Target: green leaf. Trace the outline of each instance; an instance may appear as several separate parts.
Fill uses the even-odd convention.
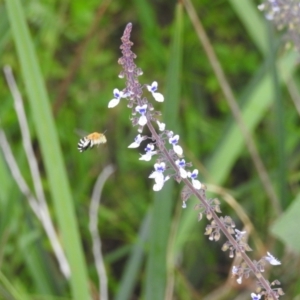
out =
[[[281,216],[281,217],[277,219],[271,227],[270,231],[271,231],[273,235],[280,239],[287,247],[300,254],[300,236],[298,232],[295,228],[299,222],[300,200],[300,193],[298,195],[287,209]]]

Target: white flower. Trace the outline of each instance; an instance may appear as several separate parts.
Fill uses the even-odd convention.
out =
[[[281,262],[268,252],[267,253],[268,255],[264,257],[266,261],[267,260],[271,265],[280,265],[281,263]]]
[[[139,119],[138,124],[142,126],[143,126],[147,123],[147,119],[145,115],[147,111],[147,104],[145,104],[141,106],[137,105],[135,109],[136,111],[137,112],[141,114],[141,117]]]
[[[109,105],[108,103],[108,108],[112,108],[119,104],[121,98],[123,98],[127,97],[127,94],[125,94],[121,91],[117,90],[119,89],[114,89],[113,92],[114,95],[114,99],[110,100]]]
[[[155,171],[150,174],[149,178],[151,178],[155,179],[156,182],[162,182],[164,178],[163,173],[165,170],[166,164],[163,162],[159,163],[155,163],[154,166]]]
[[[154,149],[154,145],[152,144],[148,144],[145,149],[146,153],[139,158],[139,160],[150,161],[153,155],[157,154],[157,151],[153,151]]]
[[[135,138],[133,143],[132,143],[127,147],[130,148],[135,148],[139,147],[141,142],[147,138],[145,136],[141,136],[139,133]]]
[[[184,168],[186,165],[185,160],[183,159],[179,160],[175,160],[177,161],[175,162],[179,169],[179,171],[181,178],[187,178],[187,172]]]
[[[259,294],[251,293],[251,296],[252,300],[257,300],[261,299],[261,295]]]
[[[239,274],[239,268],[235,266],[233,266],[232,270],[232,274],[238,276]],[[237,283],[240,284],[242,283],[242,277],[244,276],[240,275],[237,279]]]
[[[238,273],[238,268],[239,267],[233,266],[232,270],[232,274],[237,275]]]
[[[170,177],[168,176],[166,176],[162,182],[156,182],[153,187],[153,190],[156,191],[160,191],[162,188],[164,184]]]
[[[200,190],[202,185],[200,181],[196,179],[198,175],[198,170],[196,169],[195,168],[191,174],[191,172],[187,172],[187,175],[190,179],[191,177],[193,187],[196,189]]]
[[[152,95],[157,102],[163,102],[164,100],[164,96],[160,93],[156,92],[157,88],[158,85],[156,81],[155,81],[150,85],[152,86],[148,85],[147,84],[147,88],[152,94]]]
[[[139,160],[150,161],[152,157],[152,154],[148,153],[145,154],[140,156],[142,157],[139,158]]]
[[[158,163],[154,164],[155,171],[150,174],[149,178],[153,178],[155,181],[153,188],[154,191],[158,191],[161,190],[164,184],[170,177],[168,176],[164,177],[163,172],[165,171],[166,165],[164,162],[160,162],[162,163]]]
[[[158,182],[160,183],[155,183],[153,187],[153,190],[156,191],[160,191],[162,188],[164,184],[164,182]]]
[[[176,136],[171,136],[169,139],[169,143],[173,145],[173,149],[175,153],[179,156],[182,156],[183,152],[182,148],[180,147],[182,146],[177,145],[177,144],[179,140],[179,135],[174,135]],[[170,132],[169,135],[173,134],[174,133]]]
[[[265,15],[266,19],[269,20],[273,20],[274,17],[273,14],[268,13],[268,14]]]
[[[169,138],[173,137],[174,133],[173,135],[173,131],[169,131],[167,134],[167,135]]]
[[[263,4],[261,4],[257,6],[260,11],[263,11],[265,7],[265,5]]]
[[[245,231],[240,231],[237,229],[235,229],[236,234],[235,235],[235,236],[238,241],[240,241],[247,232]]]
[[[162,123],[157,120],[157,123],[160,131],[164,131],[165,129],[165,123]]]
[[[185,201],[183,201],[182,206],[182,208],[186,208],[187,206]]]

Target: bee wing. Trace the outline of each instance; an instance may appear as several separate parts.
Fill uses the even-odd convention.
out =
[[[74,129],[74,131],[78,136],[83,137],[87,136],[88,134],[89,133],[81,129]]]

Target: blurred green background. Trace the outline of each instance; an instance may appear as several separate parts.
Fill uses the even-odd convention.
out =
[[[280,279],[288,300],[300,298],[299,265],[300,239],[298,235],[300,205],[299,188],[299,100],[299,73],[296,68],[299,61],[298,53],[286,49],[280,38],[257,8],[258,2],[247,0],[218,1],[198,0],[181,2],[154,0],[117,1],[75,0],[8,0],[0,2],[0,66],[10,65],[23,98],[33,146],[51,216],[70,263],[72,274],[70,281],[62,276],[48,239],[39,221],[32,212],[25,197],[19,190],[1,152],[0,159],[0,299],[99,299],[99,287],[89,228],[89,208],[92,191],[98,176],[107,165],[114,165],[115,171],[105,183],[98,215],[98,223],[107,275],[109,299],[248,299],[255,290],[255,278],[249,278],[239,285],[231,277],[232,258],[220,250],[225,238],[215,244],[203,235],[208,220],[197,221],[198,212],[193,209],[197,199],[190,198],[184,211],[181,207],[180,193],[182,185],[169,181],[161,192],[155,194],[152,189],[153,181],[147,178],[153,169],[153,161],[149,163],[137,160],[144,149],[128,149],[138,131],[130,123],[131,112],[123,99],[115,109],[107,109],[114,88],[123,89],[126,83],[119,77],[120,38],[128,21],[133,24],[131,39],[134,43],[132,50],[137,54],[136,63],[145,73],[139,78],[142,84],[159,83],[159,91],[165,95],[165,103],[153,103],[156,110],[163,111],[162,119],[169,129],[179,134],[186,159],[199,169],[199,178],[207,187],[207,196],[220,198],[223,215],[230,215],[240,230],[245,226],[250,230],[249,244],[254,251],[250,253],[250,258],[259,260],[268,250],[282,261],[282,265],[265,271],[268,280]],[[242,113],[240,117],[250,131],[271,182],[267,186],[276,193],[273,198],[262,183],[245,143],[240,126],[234,118],[217,76],[199,38],[199,20],[216,54]],[[0,128],[4,130],[24,179],[34,193],[33,184],[22,142],[22,138],[12,96],[4,76],[0,78]],[[77,144],[81,136],[75,132],[105,132],[109,142],[84,153],[78,153]],[[192,19],[193,8],[198,19]]]

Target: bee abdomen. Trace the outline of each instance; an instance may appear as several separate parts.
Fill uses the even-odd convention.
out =
[[[80,140],[78,143],[78,149],[81,153],[82,152],[86,150],[91,147],[93,147],[92,143],[91,145],[91,140],[85,137],[81,139]]]

